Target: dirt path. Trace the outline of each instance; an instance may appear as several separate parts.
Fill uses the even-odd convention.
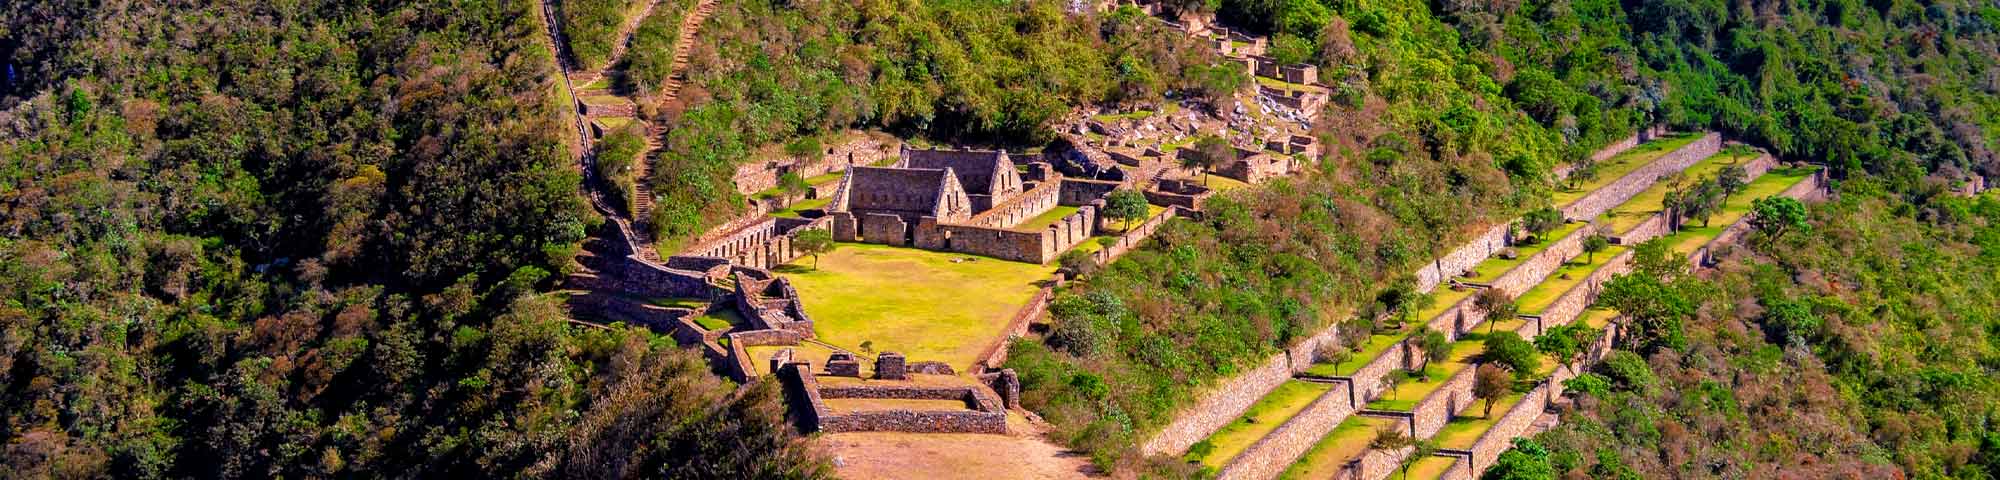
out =
[[[889,432],[863,432],[824,434],[815,440],[815,446],[834,458],[838,475],[847,479],[913,479],[936,480],[969,479],[1073,479],[1103,476],[1083,454],[1066,450],[1046,440],[1039,429],[1017,415],[1010,415],[1009,427],[1018,433],[1013,435],[967,434],[920,434]]]

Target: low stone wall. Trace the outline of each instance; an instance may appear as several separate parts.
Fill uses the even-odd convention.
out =
[[[1353,480],[1375,480],[1386,479],[1397,472],[1405,459],[1415,451],[1415,447],[1404,447],[1399,449],[1391,450],[1370,449],[1363,452],[1356,463],[1357,467],[1349,477],[1335,477]]]
[[[1609,281],[1612,277],[1629,271],[1634,251],[1626,250],[1608,261],[1561,295],[1538,315],[1529,317],[1540,320],[1532,323],[1520,333],[1524,339],[1531,340],[1550,328],[1571,322],[1594,302],[1604,283]]]
[[[1470,269],[1506,247],[1507,223],[1489,226],[1485,231],[1458,248],[1436,259],[1431,263],[1414,272],[1417,282],[1417,290],[1428,293],[1448,278]]]
[[[1033,232],[1024,232],[998,228],[990,228],[961,225],[937,225],[950,237],[947,243],[949,251],[974,254],[1014,261],[1041,264],[1051,259],[1053,255],[1049,254],[1055,239],[1051,231]]]
[[[1566,261],[1581,254],[1584,240],[1595,233],[1594,228],[1586,225],[1561,238],[1542,240],[1554,243],[1497,277],[1486,285],[1506,293],[1511,297],[1517,296],[1531,289],[1560,267]]]
[[[1150,218],[1118,237],[1116,242],[1093,254],[1093,258],[1098,265],[1108,265],[1118,257],[1135,248],[1168,221],[1178,215],[1181,210],[1179,207],[1170,207],[1160,213]],[[1099,217],[1099,223],[1104,222],[1103,217]]]
[[[1048,211],[1059,204],[1061,189],[1060,182],[1041,182],[1013,197],[981,212],[962,223],[965,225],[990,228],[1002,228],[1011,227]]]
[[[1697,162],[1718,152],[1721,145],[1720,135],[1710,131],[1701,138],[1656,159],[1648,165],[1641,167],[1567,205],[1560,208],[1567,219],[1588,221],[1626,201],[1650,187],[1660,176],[1683,170]]]
[[[1349,402],[1348,385],[1341,381],[1332,389],[1322,394],[1309,405],[1238,455],[1220,470],[1216,478],[1223,480],[1261,480],[1276,478],[1355,411]]]
[[[1236,419],[1258,400],[1292,378],[1293,369],[1287,355],[1274,355],[1259,366],[1234,377],[1223,379],[1196,402],[1181,410],[1173,420],[1143,444],[1140,449],[1145,455],[1177,455]]]
[[[1472,391],[1475,377],[1476,365],[1467,365],[1447,379],[1445,383],[1418,402],[1411,412],[1415,438],[1429,438],[1437,433],[1455,415],[1465,410],[1474,403]]]
[[[1014,339],[1026,335],[1030,324],[1041,320],[1045,315],[1053,294],[1053,287],[1044,287],[1018,310],[1000,336],[987,346],[977,362],[970,369],[974,372],[982,372],[995,369],[1004,364],[1007,357],[1007,347]]]
[[[1394,370],[1409,367],[1408,359],[1414,352],[1406,342],[1399,341],[1388,348],[1353,374],[1346,377],[1352,386],[1353,396],[1350,400],[1351,406],[1357,409],[1381,395],[1386,390],[1381,384],[1384,377]]]
[[[989,397],[977,387],[923,387],[911,385],[891,385],[887,386],[861,386],[819,387],[817,398],[822,399],[857,398],[884,399],[960,400],[966,402],[967,410],[890,410],[830,414],[822,405],[814,409],[819,412],[818,432],[888,431],[918,433],[974,433],[1007,434],[1006,414],[997,400]]]
[[[1059,205],[1072,206],[1078,206],[1089,205],[1107,196],[1122,186],[1122,182],[1071,178],[1062,178],[1060,182],[1058,201]]]

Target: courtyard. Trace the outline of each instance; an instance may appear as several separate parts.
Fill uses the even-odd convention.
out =
[[[868,356],[883,351],[897,351],[912,361],[939,360],[966,372],[986,346],[999,337],[1017,310],[1032,298],[1057,267],[1001,260],[964,254],[868,244],[839,243],[833,251],[819,256],[817,270],[810,255],[775,270],[794,284],[807,314],[814,320],[817,340]]]

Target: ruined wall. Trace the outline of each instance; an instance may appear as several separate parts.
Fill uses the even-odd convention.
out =
[[[1460,247],[1436,259],[1414,273],[1419,291],[1428,292],[1448,278],[1470,269],[1500,250],[1506,247],[1507,223],[1492,226]]]
[[[748,162],[738,166],[732,180],[739,194],[748,195],[775,188],[781,175],[788,172],[797,174],[803,178],[809,178],[843,170],[852,165],[872,165],[893,157],[902,143],[889,136],[878,134],[860,134],[843,143],[827,145],[820,155],[810,158],[787,157]]]
[[[1006,199],[998,204],[980,212],[964,222],[965,225],[992,228],[1005,228],[1014,226],[1048,211],[1058,205],[1062,188],[1059,182],[1042,182],[1016,196]]]
[[[1701,138],[1662,156],[1651,162],[1561,208],[1566,218],[1587,221],[1623,203],[1651,186],[1660,176],[1683,170],[1691,165],[1716,153],[1721,145],[1720,135],[1710,131]]]
[[[860,240],[865,242],[898,246],[908,245],[909,240],[909,227],[902,217],[896,215],[876,213],[865,213],[858,218]]]
[[[1059,204],[1066,206],[1085,206],[1104,198],[1120,187],[1121,182],[1111,181],[1065,178],[1060,181]]]
[[[1047,230],[1036,232],[1024,232],[1004,229],[946,224],[936,226],[949,237],[948,244],[950,251],[983,255],[1008,260],[1040,264],[1048,261],[1053,256],[1046,253],[1048,246],[1053,244],[1053,232]]]
[[[918,433],[972,433],[1007,434],[1006,413],[997,400],[975,387],[923,387],[911,385],[888,386],[823,386],[818,389],[819,399],[853,398],[892,399],[956,400],[966,402],[968,410],[893,410],[828,413],[820,414],[817,423],[820,432],[887,431]],[[825,407],[817,407],[817,411],[826,412]]]
[[[1343,382],[1321,395],[1309,405],[1238,455],[1222,468],[1216,478],[1223,480],[1250,479],[1261,480],[1275,478],[1300,458],[1320,440],[1355,411],[1348,401],[1348,385]]]
[[[1746,215],[1730,225],[1709,242],[1689,253],[1688,258],[1696,267],[1713,265],[1716,251],[1722,246],[1735,243],[1748,234],[1752,230],[1751,220],[1752,215]],[[1777,195],[1804,201],[1820,201],[1826,199],[1825,180],[1826,171],[1823,169],[1782,191]]]
[[[1093,260],[1099,265],[1108,265],[1118,257],[1136,247],[1168,221],[1178,215],[1181,209],[1177,207],[1170,207],[1128,231],[1118,237],[1116,242],[1093,254]],[[1099,216],[1099,222],[1104,221]],[[1097,227],[1102,228],[1102,224]]]

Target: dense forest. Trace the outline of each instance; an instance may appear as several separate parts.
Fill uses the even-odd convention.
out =
[[[594,218],[583,202],[554,97],[554,64],[536,3],[524,0],[391,2],[15,2],[0,11],[0,53],[9,73],[0,94],[0,436],[6,439],[0,477],[234,478],[303,477],[823,477],[829,472],[782,422],[783,409],[772,385],[731,386],[713,375],[698,356],[644,330],[575,328],[547,288],[567,267]]]
[[[1957,244],[1958,256],[1991,259],[1991,218],[1974,213],[1990,207],[1941,195],[1967,173],[2000,174],[1992,147],[2000,120],[2000,70],[1994,70],[2000,9],[1972,2],[1540,1],[1406,3],[1357,0],[1227,0],[1171,3],[1190,9],[1212,9],[1224,22],[1273,35],[1274,56],[1318,63],[1337,100],[1321,128],[1341,149],[1324,160],[1320,174],[1214,203],[1201,221],[1172,223],[1151,245],[1060,294],[1052,311],[1057,323],[1047,340],[1015,343],[1008,364],[1022,372],[1028,405],[1056,424],[1058,436],[1107,467],[1194,476],[1179,459],[1141,459],[1130,452],[1211,381],[1234,374],[1319,327],[1373,316],[1411,298],[1403,272],[1456,245],[1473,229],[1544,205],[1550,165],[1572,161],[1591,173],[1582,154],[1647,123],[1719,131],[1789,159],[1828,164],[1853,198],[1812,210],[1816,223],[1883,225],[1913,236],[1879,248],[1912,252]],[[1838,391],[1843,395],[1790,406],[1803,421],[1776,421],[1757,415],[1700,416],[1676,399],[1760,382],[1712,361],[1717,350],[1754,349],[1701,336],[1646,358],[1673,382],[1596,404],[1597,412],[1620,427],[1676,415],[1686,423],[1673,442],[1606,432],[1600,423],[1565,428],[1561,442],[1546,442],[1562,473],[1590,476],[1742,476],[1818,464],[1860,473],[1888,463],[1913,476],[1975,478],[1993,473],[2000,454],[1992,429],[1995,311],[1986,268],[1937,269],[1899,255],[1853,257],[1853,230],[1841,228],[1790,241],[1832,243],[1813,256],[1867,278],[1820,285],[1800,271],[1836,267],[1765,266],[1763,291],[1805,296],[1704,298],[1719,305],[1772,301],[1816,324],[1835,311],[1874,311],[1852,331],[1883,331],[1899,322],[1877,318],[1897,308],[1910,341],[1888,341],[1850,333],[1839,347],[1793,349],[1787,357],[1761,356],[1764,365],[1828,364],[1822,373],[1785,371],[1762,380],[1820,377],[1791,391],[1756,394],[1761,399]],[[1685,318],[1688,332],[1713,331],[1730,322],[1757,323],[1756,307]],[[1855,292],[1852,282],[1908,283],[1884,303]],[[1779,438],[1804,423],[1819,431],[1812,445],[1787,445]],[[1698,456],[1686,437],[1698,424],[1708,436]],[[1708,383],[1682,371],[1703,372],[1728,383]],[[1746,446],[1744,431],[1773,438]],[[1636,399],[1683,407],[1658,409]]]

